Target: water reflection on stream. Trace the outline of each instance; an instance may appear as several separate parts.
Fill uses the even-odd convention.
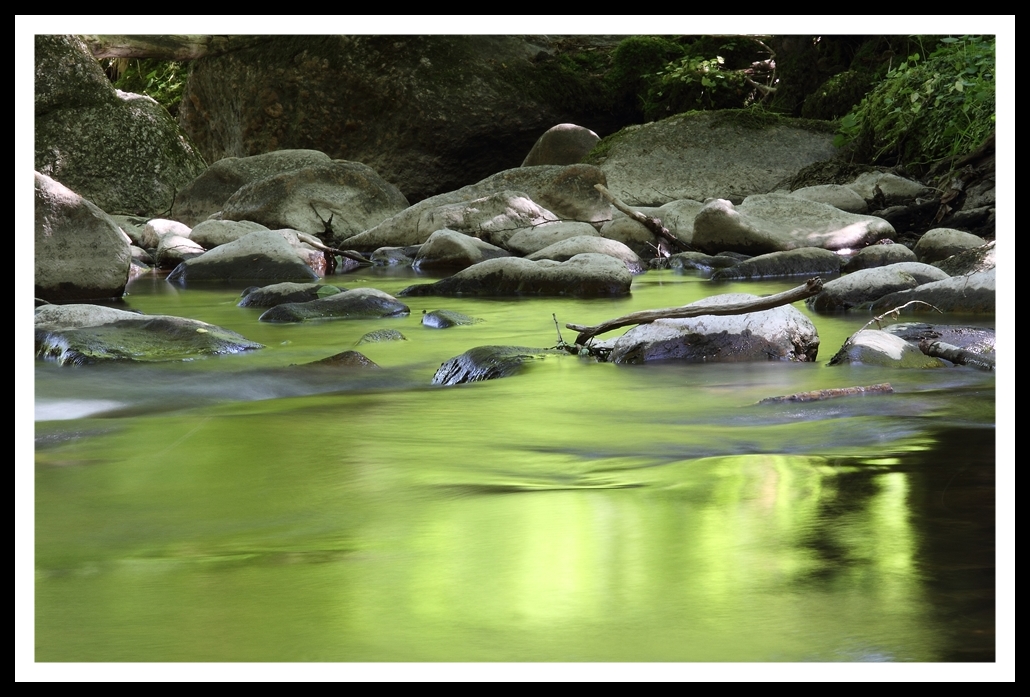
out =
[[[514,378],[447,389],[428,387],[436,366],[466,349],[483,344],[554,345],[553,312],[563,322],[595,323],[632,310],[680,305],[719,292],[775,293],[795,282],[713,285],[694,277],[652,272],[637,279],[632,299],[592,301],[567,299],[493,300],[414,298],[408,318],[281,325],[258,324],[258,310],[236,308],[239,288],[177,290],[160,279],[142,278],[129,289],[128,308],[192,317],[230,328],[269,347],[249,355],[174,364],[67,368],[36,364],[36,660],[53,661],[984,661],[994,660],[995,383],[993,375],[970,370],[894,371],[860,367],[827,368],[824,362],[868,316],[813,317],[822,339],[819,364],[611,366],[559,355],[538,361]],[[362,334],[383,327],[401,329],[409,341],[357,347],[385,370],[310,373],[292,366],[352,348]],[[755,405],[766,397],[815,389],[891,382],[896,394],[788,405]],[[420,312],[441,307],[480,317],[485,323],[443,331],[420,327]],[[394,293],[412,282],[410,273],[363,272],[333,280],[346,288],[367,284]]]

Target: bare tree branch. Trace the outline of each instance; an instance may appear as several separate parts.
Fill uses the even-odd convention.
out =
[[[762,311],[799,301],[821,292],[823,285],[819,277],[808,280],[805,284],[784,292],[750,301],[740,303],[713,305],[697,304],[665,309],[640,311],[616,318],[594,326],[587,326],[568,323],[564,326],[579,333],[576,340],[576,345],[582,345],[595,336],[626,326],[637,324],[647,324],[659,319],[679,319],[710,315],[731,315]]]

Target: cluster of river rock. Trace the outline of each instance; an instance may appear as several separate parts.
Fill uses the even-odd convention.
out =
[[[679,241],[675,244],[613,206],[600,188],[613,184],[605,169],[592,164],[531,164],[500,172],[477,183],[409,205],[402,193],[365,164],[332,159],[320,152],[291,150],[217,161],[178,193],[167,218],[112,216],[45,174],[36,173],[36,336],[38,356],[75,364],[107,359],[161,360],[253,350],[260,346],[230,331],[185,318],[151,317],[80,301],[120,296],[133,274],[167,272],[167,282],[186,286],[212,281],[240,284],[243,306],[268,307],[259,321],[286,322],[406,315],[405,296],[622,296],[630,293],[633,276],[658,268],[693,270],[719,280],[823,277],[825,284],[807,303],[816,312],[864,311],[878,316],[900,307],[965,315],[994,313],[994,242],[960,230],[936,227],[917,236],[916,244],[902,244],[887,217],[867,212],[914,205],[933,194],[921,184],[886,172],[868,171],[843,184],[827,184],[749,195],[735,203],[726,198],[681,198],[656,206],[634,206],[643,215],[657,219]],[[675,359],[692,361],[815,360],[820,338],[806,315],[790,305],[743,315],[660,320],[637,326],[616,340],[593,342],[591,354],[619,363]],[[970,352],[993,354],[993,331],[905,323],[855,334],[833,360],[903,366],[946,365],[918,349],[920,340],[944,337]],[[374,289],[343,290],[323,280],[366,264],[403,265],[450,275],[437,282],[411,285],[394,297]],[[510,373],[531,350],[511,347],[490,351],[481,348],[442,367],[436,382],[465,382]],[[564,123],[544,135],[526,162],[579,160],[598,138],[584,129]],[[709,297],[705,304],[741,303],[756,296],[736,294]],[[625,197],[634,184],[616,182],[615,193]],[[446,327],[448,317],[424,319]]]

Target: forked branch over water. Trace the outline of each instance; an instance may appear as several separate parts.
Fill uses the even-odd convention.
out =
[[[661,319],[678,319],[712,315],[732,315],[763,311],[805,299],[819,293],[823,287],[821,278],[816,277],[793,289],[777,294],[739,303],[712,305],[697,304],[665,309],[640,311],[626,315],[592,326],[567,323],[566,327],[578,332],[576,345],[585,345],[587,341],[595,336],[626,326],[638,324],[646,324]]]

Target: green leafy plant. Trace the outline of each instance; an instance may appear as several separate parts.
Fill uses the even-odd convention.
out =
[[[993,37],[965,36],[960,38],[946,37],[925,60],[917,51],[888,71],[886,78],[840,121],[835,145],[852,147],[856,158],[879,164],[903,164],[917,171],[936,161],[973,151],[993,131],[995,124],[995,44]]]
[[[129,60],[114,83],[115,87],[123,91],[144,94],[151,97],[169,111],[172,115],[176,115],[184,90],[188,73],[188,66],[185,62],[148,59]]]

